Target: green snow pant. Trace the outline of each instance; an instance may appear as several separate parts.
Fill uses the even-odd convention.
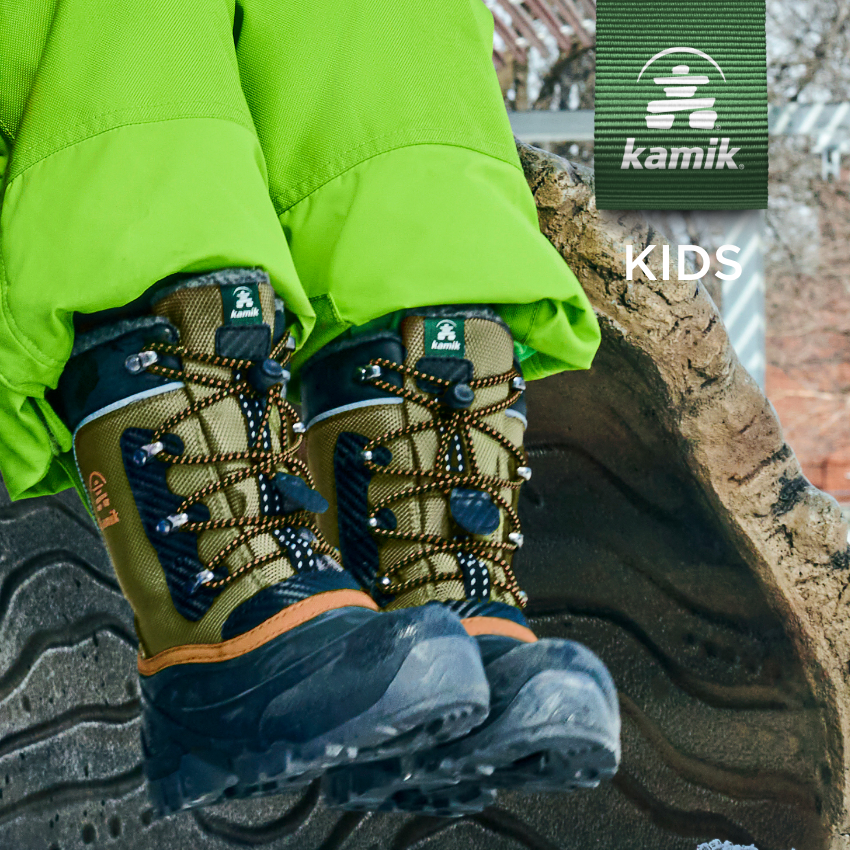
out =
[[[72,485],[71,436],[44,399],[45,389],[55,387],[73,344],[73,316],[126,304],[167,275],[236,266],[262,266],[297,319],[298,364],[340,332],[401,308],[450,303],[493,303],[514,331],[529,379],[589,366],[600,339],[595,317],[575,277],[539,230],[534,201],[523,177],[491,60],[493,18],[481,0],[200,0],[184,3],[147,0],[0,0],[0,168],[3,172],[0,221],[0,469],[12,499],[55,492]]]

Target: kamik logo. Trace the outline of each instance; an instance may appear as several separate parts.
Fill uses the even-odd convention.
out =
[[[654,77],[653,81],[664,89],[665,98],[651,101],[647,104],[646,125],[649,130],[669,130],[673,128],[677,113],[688,113],[688,127],[699,130],[713,130],[717,120],[714,97],[695,97],[698,88],[711,82],[708,74],[691,74],[690,65],[677,64],[672,66],[670,74]],[[733,158],[740,148],[730,148],[730,138],[710,137],[707,148],[696,146],[671,147],[653,146],[636,147],[636,137],[628,137],[620,166],[621,170],[699,169],[706,170],[739,169]],[[637,78],[638,83],[649,67],[659,60],[672,54],[692,54],[704,60],[717,71],[724,83],[727,79],[722,69],[707,53],[691,47],[676,47],[663,50],[651,57],[642,68]],[[650,152],[641,160],[648,147]]]
[[[234,288],[230,297],[230,305],[229,322],[234,323],[249,323],[260,318],[260,312],[257,304],[258,298],[258,292],[255,286],[240,285]]]
[[[464,320],[460,319],[438,318],[426,318],[424,322],[425,339],[424,354],[442,357],[457,357],[461,358],[465,356],[465,345]]]

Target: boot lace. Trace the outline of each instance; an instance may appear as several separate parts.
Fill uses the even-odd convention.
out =
[[[215,391],[168,418],[154,431],[147,452],[168,463],[185,466],[246,461],[246,466],[222,476],[186,497],[172,516],[163,521],[170,526],[167,531],[199,533],[209,530],[234,528],[240,531],[205,566],[198,583],[209,589],[221,588],[250,572],[287,554],[275,531],[305,529],[311,538],[308,544],[316,554],[339,560],[339,554],[324,538],[316,523],[315,514],[305,509],[270,515],[244,516],[193,522],[188,520],[187,512],[194,505],[213,494],[248,479],[258,478],[258,486],[273,486],[261,480],[260,475],[270,479],[282,472],[299,476],[313,492],[315,485],[306,463],[298,455],[303,439],[304,429],[296,410],[283,395],[283,384],[279,382],[264,390],[258,390],[247,376],[259,362],[193,351],[180,344],[152,342],[138,356],[147,371],[167,379],[211,388]],[[163,444],[163,437],[180,423],[226,399],[242,397],[261,400],[262,417],[257,425],[254,445],[245,450],[193,455],[170,453]],[[278,550],[257,557],[217,580],[212,572],[239,546],[265,533],[271,533],[278,542]],[[274,347],[266,362],[275,361],[285,370],[295,348],[291,334],[287,333]],[[272,451],[268,440],[263,440],[273,410],[277,411],[281,421],[280,451]],[[225,379],[195,372],[187,365],[188,361],[231,370],[231,378]],[[178,357],[183,365],[179,370],[160,362],[167,356]]]
[[[509,593],[522,609],[527,603],[527,596],[517,583],[510,561],[515,550],[522,545],[520,520],[512,504],[502,496],[503,489],[518,490],[531,473],[524,448],[517,446],[485,421],[485,417],[505,410],[518,401],[525,386],[521,375],[514,369],[499,375],[471,380],[465,384],[472,391],[509,384],[511,391],[505,399],[473,410],[449,407],[436,395],[421,394],[404,386],[405,378],[419,379],[446,391],[451,389],[453,382],[383,358],[373,358],[361,373],[363,381],[428,410],[432,415],[430,419],[387,431],[368,442],[362,450],[362,463],[374,475],[390,475],[412,479],[414,484],[376,502],[368,519],[370,532],[379,539],[405,541],[420,546],[378,572],[377,582],[381,592],[397,595],[421,586],[463,579],[462,570],[439,575],[429,566],[429,574],[405,580],[397,580],[398,573],[406,567],[435,553],[451,553],[473,556],[500,566],[506,579],[501,582],[490,574],[491,586]],[[380,513],[396,502],[430,493],[442,493],[448,505],[454,487],[484,491],[504,513],[508,528],[508,542],[480,538],[460,532],[451,538],[420,532],[408,532],[381,527]],[[438,444],[434,469],[409,469],[393,464],[383,465],[376,461],[379,454],[376,450],[395,440],[407,438],[428,431],[436,431]],[[472,436],[476,431],[489,437],[513,457],[518,478],[508,480],[481,472]],[[440,459],[449,457],[452,450],[457,451],[458,440],[465,450],[467,462],[464,472],[440,468]],[[384,370],[400,373],[403,385],[399,387],[383,378]]]

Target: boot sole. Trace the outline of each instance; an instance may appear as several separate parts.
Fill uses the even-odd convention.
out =
[[[180,751],[178,769],[148,782],[148,791],[156,816],[163,817],[188,808],[213,804],[223,800],[259,797],[303,786],[335,766],[365,762],[434,747],[468,733],[487,716],[490,693],[482,671],[481,680],[470,682],[468,672],[481,664],[476,645],[465,637],[449,636],[422,640],[411,649],[381,698],[366,711],[330,731],[307,742],[295,743],[280,740],[261,752],[245,750],[237,754],[224,754],[219,741],[210,738],[205,746],[195,738],[187,749],[186,731],[166,719],[152,707],[150,733],[142,738],[149,773],[154,773],[158,757],[175,760],[175,748]],[[422,694],[432,697],[423,701]]]
[[[564,671],[544,671],[529,679],[500,717],[457,742],[430,751],[359,767],[332,771],[324,779],[325,796],[331,805],[349,810],[412,812],[447,817],[457,817],[478,812],[494,802],[497,788],[533,792],[593,788],[616,773],[620,755],[618,714],[612,710],[599,686],[588,675]]]

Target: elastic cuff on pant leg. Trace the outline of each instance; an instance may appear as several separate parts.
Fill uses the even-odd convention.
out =
[[[31,398],[5,387],[0,387],[0,432],[4,449],[0,455],[0,472],[12,500],[56,493],[73,486],[80,487],[71,452],[71,436],[45,400]]]

